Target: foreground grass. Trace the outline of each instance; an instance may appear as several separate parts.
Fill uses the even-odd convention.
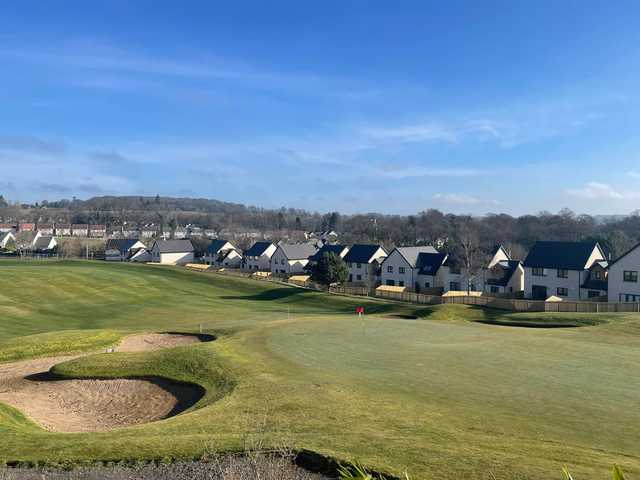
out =
[[[12,358],[20,342],[36,331],[57,331],[51,344],[80,348],[77,329],[89,329],[87,334],[105,341],[110,336],[135,331],[208,330],[220,338],[208,344],[149,353],[92,355],[56,366],[55,374],[74,377],[102,377],[154,375],[201,384],[208,393],[190,412],[164,421],[106,433],[58,434],[44,432],[14,409],[0,406],[0,460],[50,462],[199,457],[205,450],[242,451],[249,445],[280,445],[284,442],[345,460],[358,460],[377,470],[400,474],[406,470],[415,478],[549,478],[569,463],[576,478],[605,478],[611,464],[620,463],[631,478],[640,475],[640,448],[638,441],[640,382],[640,319],[633,315],[576,316],[572,314],[510,314],[464,306],[420,307],[325,295],[287,287],[166,268],[77,262],[41,265],[0,265],[0,306],[12,321],[0,324],[3,337],[15,338],[0,348],[0,358]],[[591,326],[568,329],[541,329],[491,325],[487,323],[553,324],[567,322]],[[23,286],[35,275],[47,294],[33,294]],[[361,322],[352,313],[355,306],[364,303],[369,314]],[[392,315],[414,315],[416,319],[388,318]]]

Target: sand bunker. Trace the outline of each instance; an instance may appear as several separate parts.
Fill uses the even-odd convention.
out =
[[[0,365],[0,400],[15,407],[48,430],[60,432],[77,432],[102,431],[160,420],[177,414],[195,404],[204,394],[202,388],[194,385],[181,384],[158,378],[100,380],[92,379],[57,379],[49,373],[50,367],[82,355],[36,359]],[[184,345],[213,339],[212,337],[178,334],[146,334],[127,337],[115,350],[126,352],[147,351]]]

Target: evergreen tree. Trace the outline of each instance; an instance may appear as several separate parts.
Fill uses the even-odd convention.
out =
[[[314,269],[312,275],[313,279],[319,283],[326,285],[330,285],[336,283],[343,283],[347,280],[349,272],[346,264],[342,258],[333,252],[328,252],[323,254]]]

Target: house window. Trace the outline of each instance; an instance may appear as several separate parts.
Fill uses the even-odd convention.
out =
[[[281,259],[281,265],[285,265],[285,259]]]
[[[638,281],[638,272],[636,271],[624,271],[623,274],[623,278],[624,282],[632,282],[637,283]]]
[[[455,291],[459,291],[461,290],[459,282],[450,282],[449,290]]]
[[[495,286],[491,286],[490,288],[490,292],[493,293],[499,293],[499,287]]]
[[[637,295],[625,294],[625,302],[635,302],[640,301],[640,295]]]
[[[592,290],[588,291],[588,298],[595,298],[600,296],[600,292],[598,291],[590,291]]]
[[[393,273],[393,266],[388,266],[387,268],[387,272],[389,273]]]
[[[405,267],[399,267],[398,271],[399,273],[400,274],[404,274],[405,272]]]
[[[560,278],[568,278],[568,270],[566,269],[558,269],[557,272],[557,277]]]
[[[535,267],[533,268],[532,269],[532,275],[535,276],[544,276],[544,268],[540,267]]]
[[[430,289],[430,284],[429,282],[425,282],[424,287],[428,289],[429,287]]]
[[[348,265],[349,268],[352,268],[353,267],[353,263],[351,262],[349,262]]]
[[[394,280],[386,280],[386,285],[389,286],[394,286],[395,284]]]
[[[356,266],[357,269],[361,269],[361,263],[357,263]]]
[[[356,279],[359,281],[363,280],[362,279],[362,275],[358,274],[357,273]]]
[[[404,281],[399,281],[398,285],[401,287],[404,287]]]
[[[602,272],[600,270],[596,270],[595,272],[594,270],[594,276],[596,280],[602,280]]]
[[[564,287],[558,287],[557,290],[557,295],[563,297],[569,296],[568,295],[568,288]]]

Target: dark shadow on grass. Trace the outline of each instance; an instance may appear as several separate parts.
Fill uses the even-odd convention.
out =
[[[497,320],[479,320],[476,322],[490,325],[508,327],[538,328],[579,328],[587,325],[580,324],[572,322],[559,323],[547,322],[525,321]]]
[[[298,288],[288,287],[284,287],[282,288],[278,288],[266,290],[256,294],[250,295],[223,296],[220,298],[227,300],[261,301],[270,301],[287,299],[309,293],[309,291]]]

